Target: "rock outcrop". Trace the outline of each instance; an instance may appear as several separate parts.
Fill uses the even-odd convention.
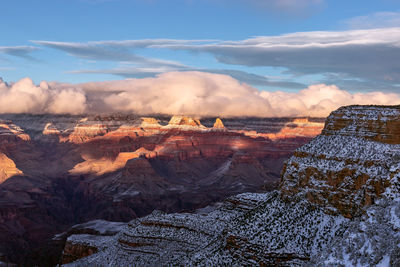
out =
[[[330,115],[323,131],[323,135],[335,135],[339,134],[343,136],[360,137],[370,140],[388,144],[400,144],[400,106],[391,106],[387,107],[383,106],[352,106],[351,108],[347,107],[340,108]]]
[[[150,117],[142,117],[141,119],[142,121],[140,127],[147,128],[157,128],[161,127],[158,120],[154,118]]]
[[[44,134],[42,135],[60,135],[61,132],[51,123],[47,123],[44,128],[42,133]]]
[[[328,117],[322,134],[309,143],[295,151],[294,156],[287,162],[283,172],[281,190],[285,196],[302,195],[310,201],[322,206],[328,211],[334,214],[339,213],[346,217],[358,216],[364,207],[375,203],[388,188],[392,186],[400,171],[399,161],[400,157],[400,140],[396,142],[397,138],[396,126],[400,117],[399,109],[395,107],[351,106],[338,109]]]
[[[13,160],[12,160],[4,154],[2,153],[0,153],[0,184],[9,178],[15,176],[19,175],[23,175],[23,172],[17,168]]]
[[[27,134],[19,127],[10,121],[6,120],[7,121],[1,121],[0,119],[0,136],[1,140],[4,140],[8,138],[14,139],[12,138],[18,138],[25,141],[29,141],[30,140],[30,136]]]
[[[168,125],[173,126],[189,126],[200,127],[202,126],[200,120],[189,117],[181,116],[173,116],[170,120],[168,124]]]
[[[223,202],[193,213],[169,214],[154,212],[149,216],[131,221],[118,234],[92,244],[99,252],[71,263],[67,266],[83,266],[92,265],[123,266],[133,262],[140,266],[157,265],[213,266],[397,266],[400,261],[400,147],[396,140],[396,124],[400,116],[395,116],[397,107],[348,106],[335,111],[328,117],[322,134],[295,151],[283,170],[279,191],[257,194],[242,194],[229,198]],[[78,245],[88,241],[88,237],[77,235],[72,237]]]
[[[213,126],[214,129],[225,129],[225,127],[221,119],[219,118],[217,118]]]

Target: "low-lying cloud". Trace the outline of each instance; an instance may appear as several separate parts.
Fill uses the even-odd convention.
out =
[[[258,90],[227,75],[192,71],[188,72],[171,72],[161,74],[154,78],[130,79],[117,81],[95,82],[79,84],[48,83],[43,81],[39,86],[34,85],[31,79],[26,78],[10,85],[0,82],[0,113],[69,113],[73,114],[90,113],[113,113],[117,112],[126,113],[149,114],[154,113],[205,116],[220,116],[224,117],[237,116],[277,117],[288,116],[326,116],[332,111],[343,105],[358,104],[375,104],[392,105],[400,103],[400,95],[393,93],[372,92],[352,94],[333,85],[317,84],[294,93],[278,91],[272,92]]]
[[[15,83],[8,85],[0,79],[0,113],[53,113],[60,114],[64,113],[75,114],[79,114],[85,112],[86,108],[86,97],[85,93],[75,88],[65,88],[61,89],[51,88],[47,82],[43,81],[37,87],[30,78],[24,78]]]

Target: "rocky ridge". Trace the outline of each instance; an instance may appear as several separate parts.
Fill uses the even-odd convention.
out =
[[[397,266],[400,261],[400,183],[400,148],[395,136],[396,128],[391,127],[399,121],[399,107],[350,106],[341,108],[328,117],[322,134],[295,152],[294,156],[289,159],[283,171],[279,191],[257,194],[242,194],[229,198],[220,204],[193,213],[169,214],[154,212],[149,216],[131,221],[117,234],[101,241],[101,246],[94,241],[91,246],[98,247],[98,252],[66,266],[122,266],[134,262],[139,265],[245,266],[255,265],[264,266]],[[87,241],[87,236],[74,235],[68,238],[67,243],[81,244]]]
[[[396,181],[400,171],[400,140],[397,133],[398,128],[396,126],[400,117],[400,109],[396,107],[352,106],[353,107],[340,108],[329,116],[321,135],[317,137],[310,143],[296,150],[293,157],[286,163],[282,179],[281,190],[285,196],[302,195],[312,202],[325,207],[326,211],[335,214],[340,214],[349,218],[359,215],[363,211],[363,207],[372,205],[386,192],[388,188],[397,189]]]

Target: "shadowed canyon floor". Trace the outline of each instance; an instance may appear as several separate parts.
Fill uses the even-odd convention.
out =
[[[73,225],[97,219],[126,222],[149,214],[155,209],[170,213],[192,211],[238,193],[270,191],[277,187],[283,163],[295,149],[306,143],[322,131],[323,124],[321,119],[261,119],[257,118],[215,119],[195,119],[181,116],[152,118],[122,115],[106,116],[18,115],[1,115],[0,133],[0,261],[29,265],[53,265],[59,262],[63,241],[72,233],[101,233],[85,226],[74,228],[52,240],[55,234],[66,231]],[[108,224],[100,220],[95,225]],[[89,250],[87,255],[95,251]],[[108,234],[116,232],[109,230]]]

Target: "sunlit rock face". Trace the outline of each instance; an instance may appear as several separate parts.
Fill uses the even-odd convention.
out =
[[[174,265],[193,266],[398,266],[400,262],[400,148],[392,135],[396,129],[392,127],[400,117],[392,115],[396,112],[397,107],[348,106],[333,112],[327,120],[322,134],[295,151],[283,170],[279,190],[267,193],[247,193],[228,198],[223,202],[190,213],[168,214],[157,211],[148,216],[130,221],[117,234],[102,238],[97,235],[71,235],[69,244],[77,248],[89,242],[98,251],[89,256],[81,255],[79,260],[72,262],[67,266],[86,266],[91,265],[124,266],[133,263],[144,266]],[[295,123],[308,123],[303,119]]]
[[[47,123],[44,128],[42,133],[44,134],[42,135],[60,135],[61,132],[51,123]]]
[[[17,168],[14,162],[4,154],[2,153],[0,153],[0,183],[4,182],[6,180],[11,177],[19,175],[23,175],[23,172]]]
[[[189,117],[181,116],[173,116],[170,120],[168,124],[168,125],[173,126],[171,125],[180,126],[191,126],[200,127],[202,126],[200,120]]]
[[[219,118],[217,118],[213,126],[214,129],[225,129],[225,127],[221,119]]]
[[[0,120],[0,138],[3,142],[4,141],[8,138],[10,138],[10,142],[11,141],[16,138],[21,139],[19,140],[29,141],[30,139],[29,135],[25,133],[22,129],[10,121],[8,120],[3,120],[5,121]]]
[[[62,241],[48,241],[54,234],[62,232],[72,225],[95,219],[103,219],[126,222],[149,214],[155,209],[171,212],[192,211],[238,193],[267,191],[277,188],[280,172],[284,161],[289,158],[293,151],[321,132],[323,125],[320,119],[297,122],[291,119],[232,118],[222,119],[210,118],[198,119],[180,116],[168,117],[143,117],[132,115],[82,116],[48,115],[9,115],[0,115],[0,152],[2,156],[0,171],[2,182],[0,186],[0,247],[1,261],[32,265],[54,264],[59,263]],[[88,255],[94,251],[82,248],[76,249]]]

